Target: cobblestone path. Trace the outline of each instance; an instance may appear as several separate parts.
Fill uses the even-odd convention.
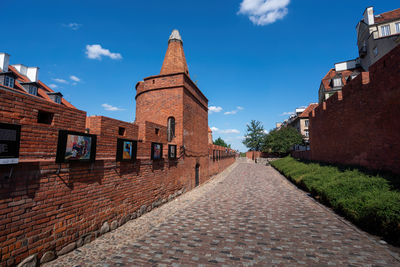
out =
[[[103,236],[91,243],[57,259],[46,266],[253,266],[400,266],[400,263],[387,248],[319,204],[291,184],[283,177],[270,167],[246,163],[238,163],[231,172],[220,177],[143,216],[136,221],[132,221],[114,231]],[[150,227],[141,234],[129,230],[141,223]],[[163,217],[160,224],[153,223]]]

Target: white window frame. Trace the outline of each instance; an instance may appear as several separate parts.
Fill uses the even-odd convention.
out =
[[[37,96],[38,88],[36,86],[30,85],[28,91],[28,93],[33,95]]]
[[[309,130],[305,130],[304,132],[306,137],[309,137]]]
[[[381,27],[381,33],[382,37],[388,36],[391,35],[390,25],[384,25],[382,26]]]
[[[341,87],[343,83],[342,84],[342,79],[340,78],[334,78],[333,81],[333,87]]]
[[[14,88],[14,84],[15,82],[14,78],[7,76],[5,76],[4,79],[4,85],[11,88]]]
[[[307,120],[309,119],[305,120],[305,127],[309,127],[309,120]]]
[[[395,24],[396,28],[396,33],[400,33],[400,22],[399,22]]]

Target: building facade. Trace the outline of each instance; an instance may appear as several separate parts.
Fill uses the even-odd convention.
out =
[[[400,44],[400,9],[398,9],[387,12],[381,14],[375,15],[373,7],[368,7],[364,12],[362,20],[356,25],[357,35],[357,43],[361,67],[366,71],[368,71],[369,67],[389,52],[395,47]]]
[[[362,72],[362,68],[360,66],[359,59],[355,59],[357,60],[353,60],[337,63],[335,64],[335,68],[329,70],[328,72],[321,81],[318,93],[318,103],[320,104],[325,101],[331,96],[337,92],[342,90],[342,89],[347,83],[355,78]]]

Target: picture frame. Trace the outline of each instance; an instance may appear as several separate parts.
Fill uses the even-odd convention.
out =
[[[154,160],[161,160],[163,157],[163,145],[162,143],[158,143],[152,142],[151,145],[151,159]]]
[[[83,133],[79,132],[63,130],[59,130],[58,142],[56,159],[56,163],[82,162],[94,162],[96,157],[96,150],[97,136],[92,134]]]
[[[177,145],[173,145],[172,144],[168,145],[168,158],[171,160],[176,160],[177,156]]]
[[[4,123],[0,123],[0,165],[13,164],[18,164],[19,162],[20,141],[21,135],[21,125]]]
[[[116,161],[135,161],[137,158],[137,141],[135,140],[124,139],[118,138],[117,141],[117,146]]]

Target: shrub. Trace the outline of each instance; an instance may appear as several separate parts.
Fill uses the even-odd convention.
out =
[[[323,164],[312,162],[304,162],[295,159],[289,156],[272,162],[270,164],[285,176],[300,187],[310,192],[320,200],[357,225],[367,231],[380,235],[393,244],[400,245],[400,193],[394,186],[390,180],[378,175],[372,175],[361,170],[353,168],[341,168],[337,166]]]

